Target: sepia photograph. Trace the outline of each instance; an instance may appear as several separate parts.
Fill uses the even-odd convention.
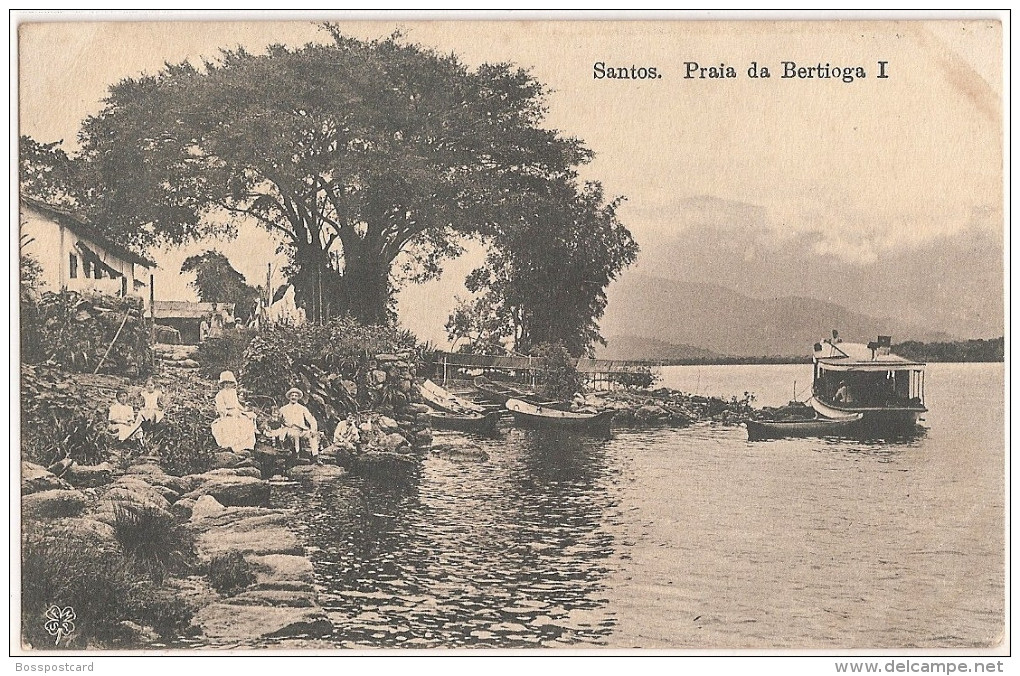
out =
[[[18,251],[12,363],[16,363],[11,464],[11,656],[81,655],[610,654],[834,655],[825,671],[936,671],[888,655],[1008,656],[1008,409],[1004,97],[1004,20],[996,14],[873,20],[602,18],[424,18],[303,13],[300,17],[22,12],[12,22],[12,236]]]

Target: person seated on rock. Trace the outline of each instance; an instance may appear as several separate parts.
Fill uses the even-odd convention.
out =
[[[279,407],[274,405],[269,416],[260,426],[260,433],[271,442],[274,447],[278,447],[282,441],[286,438],[286,430],[284,427],[284,421]]]
[[[116,400],[110,407],[108,417],[108,431],[111,435],[115,435],[119,441],[126,441],[130,439],[140,440],[143,436],[140,427],[142,421],[136,414],[132,406],[128,404],[128,394],[127,390],[119,389],[116,394]]]
[[[310,455],[313,460],[319,463],[319,434],[317,421],[308,408],[300,403],[304,393],[298,388],[292,388],[285,393],[289,402],[280,408],[280,413],[283,419],[283,431],[286,439],[294,442],[295,455],[300,456],[301,440],[304,439],[308,441]]]
[[[164,412],[159,405],[159,401],[163,394],[162,390],[156,387],[154,378],[150,377],[146,380],[141,396],[143,401],[142,407],[139,411],[139,416],[143,423],[143,427],[148,427],[160,423],[164,416]]]
[[[360,435],[358,427],[358,418],[356,414],[352,413],[338,423],[333,433],[333,445],[339,450],[343,450],[349,452],[357,452],[360,441]]]
[[[212,422],[212,432],[218,445],[223,448],[230,448],[233,452],[254,450],[256,425],[254,413],[245,409],[238,398],[236,378],[232,372],[225,371],[220,374],[219,383],[220,389],[215,398],[215,402],[218,418]]]

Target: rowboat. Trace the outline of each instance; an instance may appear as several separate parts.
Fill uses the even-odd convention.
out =
[[[768,439],[799,437],[850,436],[856,434],[862,415],[857,414],[834,419],[818,417],[809,419],[776,421],[760,421],[748,420],[746,423],[749,441],[758,441]]]
[[[426,380],[419,387],[420,394],[427,404],[434,409],[460,415],[472,413],[482,415],[492,409],[452,394],[444,388],[430,380]]]
[[[549,400],[532,391],[517,387],[504,382],[494,382],[482,376],[478,376],[473,381],[474,387],[481,392],[484,397],[501,405],[505,405],[509,400],[514,399],[538,406],[563,410],[569,408],[569,402]]]
[[[517,399],[510,399],[505,404],[506,408],[512,412],[516,423],[524,427],[563,429],[603,434],[608,435],[610,431],[612,419],[615,411],[605,411],[598,413],[583,413],[559,410],[533,404]]]
[[[474,432],[481,434],[493,435],[499,433],[499,422],[501,415],[501,411],[493,411],[486,413],[476,413],[472,412],[460,414],[451,413],[446,411],[437,411],[433,410],[428,413],[432,427],[436,429]]]

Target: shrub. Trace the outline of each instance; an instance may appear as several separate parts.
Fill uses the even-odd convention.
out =
[[[650,389],[660,379],[659,375],[654,373],[647,367],[637,367],[629,372],[614,374],[611,380],[628,390],[639,389]]]
[[[151,627],[165,639],[180,635],[191,620],[192,609],[184,602],[156,586],[148,578],[138,575],[129,561],[114,543],[60,529],[51,529],[50,533],[26,532],[22,553],[22,592],[21,613],[23,641],[37,649],[81,649],[89,647],[132,647],[133,634],[120,623],[128,620]],[[46,611],[52,605],[74,608],[74,632],[55,643],[55,636],[45,631]]]
[[[104,371],[138,375],[150,373],[154,364],[149,326],[143,315],[142,301],[138,298],[91,294],[85,295],[72,291],[46,292],[37,297],[22,298],[23,315],[31,320],[22,322],[22,358],[25,363],[48,362],[76,372],[91,372],[102,362]]]
[[[129,561],[137,571],[159,583],[170,573],[187,573],[196,560],[191,533],[168,513],[157,508],[138,506],[116,507],[114,526],[116,537]]]
[[[254,567],[244,557],[240,552],[233,551],[223,555],[214,557],[208,564],[207,577],[212,587],[218,592],[226,596],[233,595],[243,590],[255,582]]]
[[[193,357],[200,365],[202,374],[207,377],[216,379],[221,371],[228,370],[239,373],[244,362],[244,355],[255,334],[253,330],[246,328],[237,328],[225,332],[222,337],[208,339],[199,345]]]
[[[167,410],[162,422],[149,432],[145,442],[151,453],[159,457],[162,468],[168,473],[180,476],[204,472],[212,468],[214,454],[219,450],[211,433],[211,425],[214,413],[211,402],[207,407],[188,401],[182,401]]]
[[[409,361],[417,363],[421,358],[421,350],[413,334],[390,325],[363,325],[350,318],[337,318],[324,325],[276,326],[262,331],[248,344],[240,374],[241,383],[249,390],[252,401],[266,408],[282,400],[287,390],[295,386],[301,388],[308,397],[308,406],[321,422],[342,418],[346,413],[378,403],[372,401],[367,388],[360,387],[354,396],[343,385],[344,381],[363,383],[372,369],[375,355],[382,353],[409,353]]]
[[[532,355],[541,358],[544,362],[544,370],[540,373],[539,388],[544,395],[557,399],[568,399],[575,393],[584,389],[584,379],[577,371],[574,360],[562,343],[544,343],[535,347],[532,351]]]

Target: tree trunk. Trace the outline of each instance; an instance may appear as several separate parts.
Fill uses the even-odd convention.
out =
[[[347,302],[346,312],[359,321],[366,324],[384,324],[389,318],[389,308],[390,294],[389,279],[390,263],[382,260],[379,256],[366,252],[357,259],[347,261],[343,275],[345,298]]]

